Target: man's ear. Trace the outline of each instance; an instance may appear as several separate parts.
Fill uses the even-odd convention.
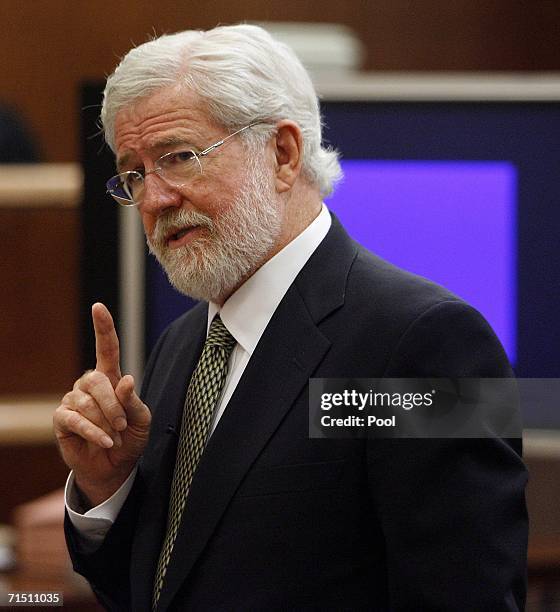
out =
[[[283,120],[278,122],[276,136],[274,140],[276,168],[275,177],[275,185],[277,193],[284,193],[292,188],[301,171],[303,151],[303,137],[300,128],[295,122],[288,120]]]

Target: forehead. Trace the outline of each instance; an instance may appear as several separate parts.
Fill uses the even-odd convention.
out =
[[[219,134],[219,128],[203,109],[200,99],[192,92],[173,87],[161,90],[120,110],[115,117],[115,145],[118,165],[122,165],[130,157],[143,153],[155,152],[169,142],[180,140],[193,145],[207,145],[206,141],[213,134]]]

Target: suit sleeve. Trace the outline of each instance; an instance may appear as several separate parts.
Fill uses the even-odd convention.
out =
[[[116,520],[106,535],[100,547],[92,553],[85,553],[82,547],[79,534],[66,514],[64,527],[67,544],[74,570],[84,576],[88,581],[98,600],[107,610],[120,612],[131,609],[130,598],[129,573],[130,555],[139,508],[141,504],[142,494],[141,479],[137,477],[125,503]]]
[[[489,437],[484,439],[413,439],[373,440],[368,442],[368,469],[370,490],[385,539],[391,610],[507,611],[524,610],[526,582],[527,517],[524,492],[527,476],[521,457],[521,439],[507,440]],[[403,335],[385,372],[386,378],[507,377],[512,375],[506,356],[495,335],[479,313],[462,302],[450,301],[432,306],[412,323]]]
[[[74,570],[86,578],[99,601],[107,610],[122,612],[131,609],[130,596],[130,558],[138,518],[144,495],[144,484],[139,471],[130,492],[114,523],[109,530],[99,548],[93,552],[86,552],[82,546],[79,534],[66,513],[64,526],[66,541]],[[146,366],[141,395],[143,399],[151,382],[152,372],[168,332],[167,329],[159,339]]]

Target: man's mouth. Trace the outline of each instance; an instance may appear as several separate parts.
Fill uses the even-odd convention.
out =
[[[186,226],[179,229],[174,229],[169,232],[166,238],[166,245],[170,248],[178,248],[182,246],[188,242],[198,231],[202,229],[202,226],[195,225],[191,226]]]
[[[177,231],[171,232],[168,236],[167,240],[177,240],[184,236],[188,231],[192,229],[193,228],[189,226],[181,229]]]

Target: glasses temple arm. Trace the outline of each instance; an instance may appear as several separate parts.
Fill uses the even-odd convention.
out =
[[[259,124],[261,122],[256,122],[248,125],[238,130],[219,141],[210,146],[206,149],[199,153],[198,152],[198,157],[204,156],[208,154],[215,149],[222,145],[228,140],[234,136],[254,126]]]

